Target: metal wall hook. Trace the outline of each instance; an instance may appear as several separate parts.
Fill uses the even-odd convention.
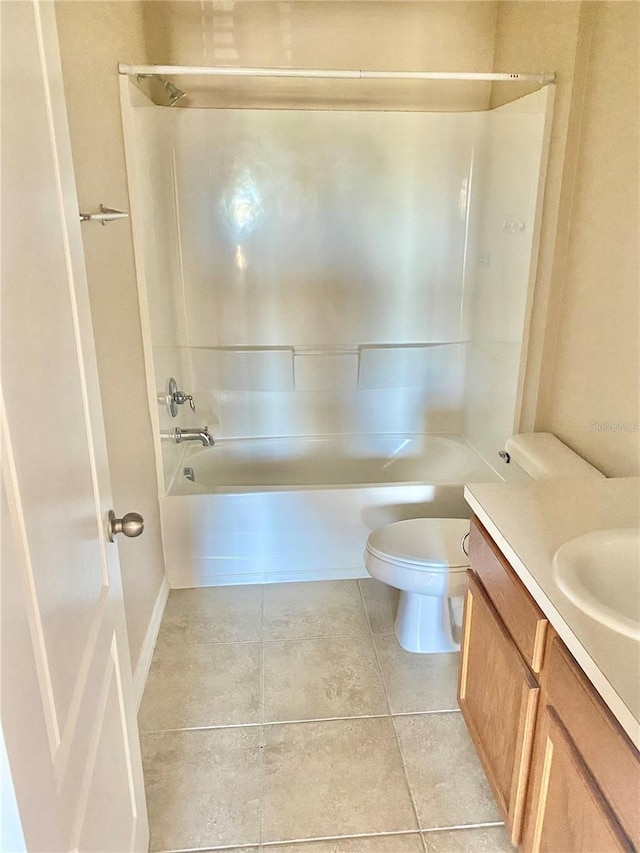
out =
[[[129,213],[120,210],[107,207],[101,203],[99,213],[90,214],[80,212],[79,217],[81,222],[88,221],[100,221],[103,226],[108,222],[129,217]]]

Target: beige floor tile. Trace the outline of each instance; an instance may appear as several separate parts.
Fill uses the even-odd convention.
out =
[[[287,721],[382,714],[388,714],[388,708],[372,642],[369,637],[290,640],[264,643],[264,697],[266,721]]]
[[[263,638],[267,640],[336,636],[350,636],[367,635],[369,631],[368,623],[356,581],[317,581],[309,582],[265,585],[264,590],[264,607]]]
[[[410,653],[401,648],[394,635],[373,637],[376,647],[392,713],[453,710],[458,708],[457,697],[457,687],[459,663],[459,653],[422,654]]]
[[[261,641],[262,587],[257,585],[214,587],[193,589],[171,590],[158,637],[158,646],[168,644],[194,644]]]
[[[144,693],[139,715],[139,724],[142,732],[203,726],[259,723],[261,718],[261,679],[262,645],[258,643],[245,643],[189,646],[168,644],[159,648],[154,656]]]
[[[431,832],[423,834],[427,853],[511,853],[514,849],[509,840],[506,830],[502,827],[490,827],[486,828],[480,828],[453,830],[440,832]]]
[[[297,843],[286,845],[267,846],[263,847],[263,853],[424,853],[424,849],[420,839],[420,835],[414,833],[407,835],[381,835],[364,837],[339,839]]]
[[[467,732],[462,715],[458,713],[395,717],[395,722],[411,788],[422,829],[497,821],[501,819],[496,807],[487,781]]]
[[[416,829],[415,818],[391,721],[388,717],[268,726],[264,731],[264,751],[265,773],[263,805],[263,842]]]
[[[148,810],[151,833],[150,851],[172,850],[258,843],[260,828],[261,756],[259,727],[143,734],[141,738]]]
[[[377,634],[388,634],[393,633],[400,591],[373,578],[358,580],[363,597],[372,633]]]

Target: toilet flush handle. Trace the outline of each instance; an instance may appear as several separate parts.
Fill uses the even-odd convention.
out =
[[[463,536],[460,543],[460,547],[467,557],[469,557],[469,552],[467,548],[465,547],[466,539],[467,541],[470,535],[470,531],[467,531]]]

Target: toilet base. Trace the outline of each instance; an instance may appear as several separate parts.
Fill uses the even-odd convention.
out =
[[[417,653],[438,653],[459,651],[461,645],[454,640],[448,597],[424,595],[401,591],[394,627],[397,640],[405,650]]]

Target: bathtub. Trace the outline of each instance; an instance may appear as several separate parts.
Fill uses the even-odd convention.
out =
[[[498,475],[460,435],[396,434],[218,440],[214,447],[187,446],[178,471],[166,495],[160,497],[166,566],[172,588],[237,584],[366,577],[362,556],[366,539],[372,530],[394,521],[424,516],[469,517],[469,509],[463,498],[463,483],[501,481]]]

